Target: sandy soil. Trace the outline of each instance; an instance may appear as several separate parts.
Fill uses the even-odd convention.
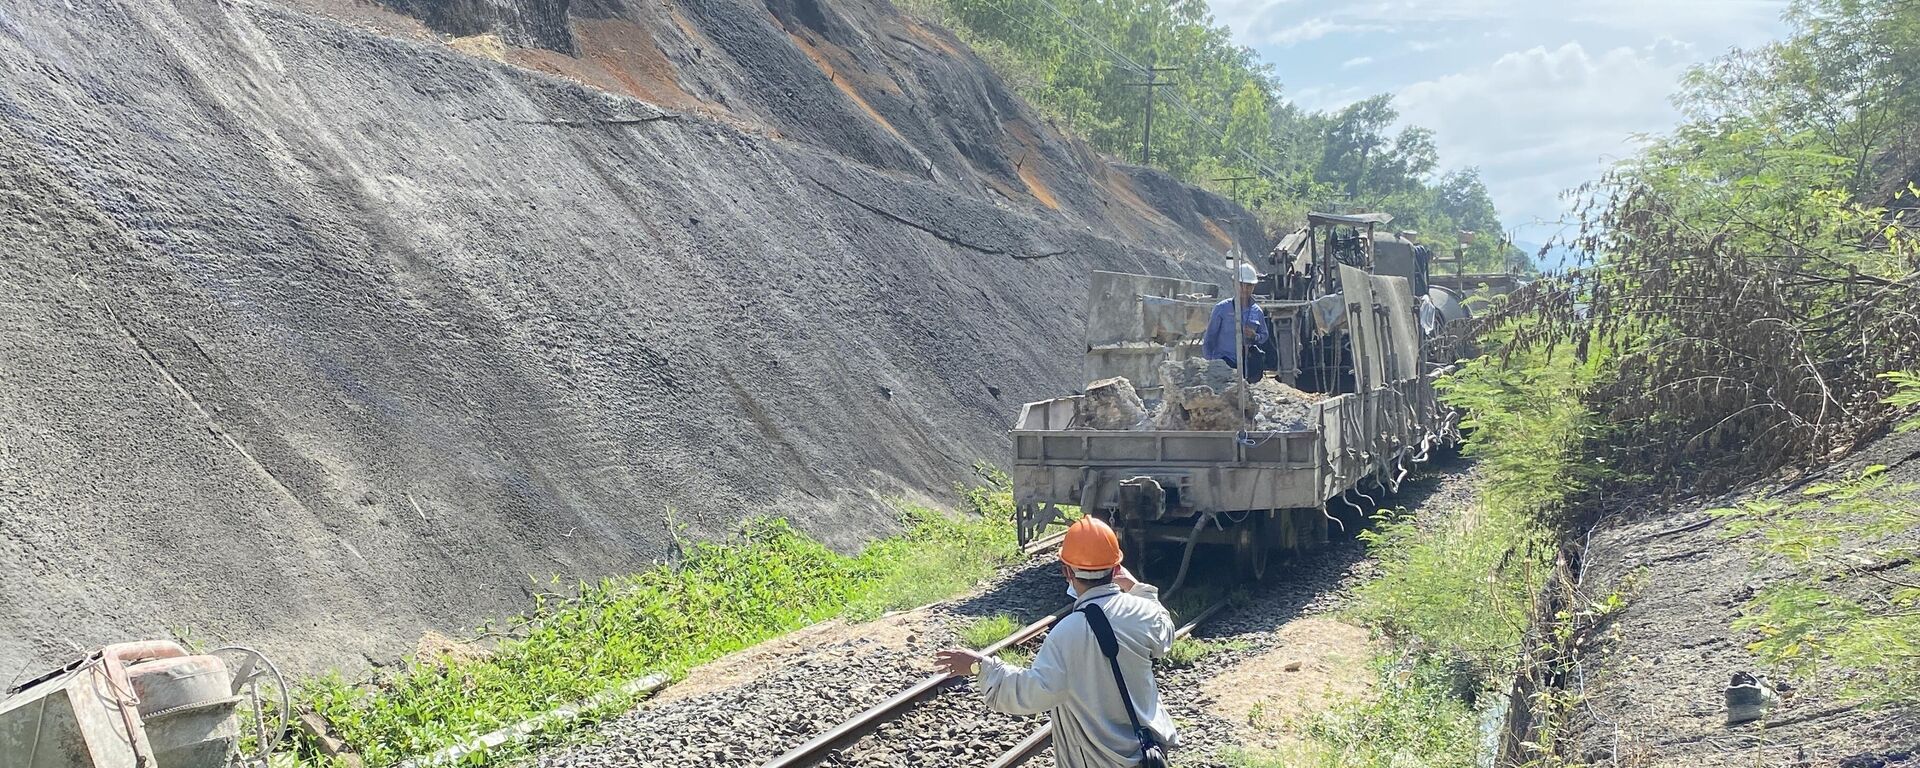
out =
[[[1275,750],[1302,742],[1306,719],[1337,702],[1358,699],[1368,694],[1375,676],[1367,664],[1372,644],[1367,630],[1330,618],[1307,616],[1288,622],[1275,631],[1272,647],[1224,669],[1201,686],[1209,712],[1224,721],[1236,723],[1243,748]]]

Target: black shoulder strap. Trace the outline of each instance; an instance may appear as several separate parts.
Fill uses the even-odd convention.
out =
[[[1103,655],[1108,659],[1132,726],[1137,734],[1144,740],[1149,738],[1147,732],[1143,729],[1128,690],[1117,657],[1118,649],[1117,638],[1105,613],[1097,603],[1090,602],[1078,610],[1085,615],[1089,626],[1093,632]]]

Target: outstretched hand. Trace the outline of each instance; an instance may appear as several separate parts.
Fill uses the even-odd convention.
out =
[[[937,653],[935,659],[936,669],[950,676],[968,676],[973,674],[973,667],[984,659],[982,655],[971,650],[955,648],[949,648]]]

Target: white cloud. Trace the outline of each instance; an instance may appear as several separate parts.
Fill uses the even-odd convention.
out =
[[[1233,31],[1236,42],[1246,46],[1261,43],[1261,36],[1278,26],[1290,14],[1277,12],[1281,6],[1292,4],[1298,0],[1209,0],[1209,8],[1216,22],[1227,26]]]
[[[1284,94],[1288,100],[1305,110],[1329,112],[1337,111],[1379,92],[1358,86],[1329,87],[1325,86],[1312,86]]]
[[[1713,30],[1768,27],[1780,15],[1782,0],[1315,0],[1307,4],[1321,6],[1315,14],[1329,22],[1362,25],[1418,26],[1454,22],[1501,24],[1543,23],[1562,26],[1583,25],[1638,31],[1658,29],[1688,38]],[[1281,8],[1287,0],[1213,0],[1217,19],[1232,26],[1272,24],[1270,17],[1278,15],[1298,15],[1298,8]]]
[[[1339,26],[1324,17],[1314,17],[1264,36],[1265,42],[1281,46],[1288,46],[1321,38],[1338,30]]]
[[[1636,151],[1633,135],[1664,132],[1679,119],[1668,98],[1685,67],[1732,47],[1756,45],[1780,33],[1785,0],[1208,0],[1218,22],[1231,26],[1234,38],[1273,63],[1293,102],[1307,110],[1336,110],[1375,93],[1393,92],[1404,122],[1434,129],[1443,169],[1477,164],[1509,224],[1562,212],[1559,191],[1599,176],[1605,166]]]
[[[1633,134],[1659,131],[1674,124],[1678,116],[1667,97],[1685,66],[1684,44],[1665,41],[1643,48],[1618,47],[1592,54],[1576,41],[1550,49],[1544,46],[1506,53],[1490,65],[1412,84],[1399,90],[1396,98],[1404,121],[1434,129],[1443,167],[1479,166],[1497,204],[1510,222],[1554,217],[1565,208],[1558,199],[1559,191],[1595,177],[1605,166],[1634,152]]]

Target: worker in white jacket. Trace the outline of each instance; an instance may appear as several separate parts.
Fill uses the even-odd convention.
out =
[[[1061,549],[1061,569],[1076,597],[1075,610],[1054,625],[1029,669],[963,649],[942,650],[935,661],[952,676],[977,673],[983,698],[988,707],[1011,714],[1050,713],[1056,762],[1060,768],[1132,768],[1142,761],[1142,746],[1107,660],[1081,607],[1096,603],[1106,615],[1117,639],[1119,664],[1141,726],[1164,748],[1178,745],[1174,724],[1161,706],[1151,660],[1165,656],[1176,632],[1168,611],[1159,603],[1157,587],[1135,581],[1122,565],[1119,544],[1110,527],[1095,518],[1084,518],[1069,528]]]

